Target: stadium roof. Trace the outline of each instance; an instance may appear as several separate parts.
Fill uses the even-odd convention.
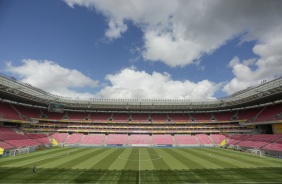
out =
[[[53,103],[63,104],[67,110],[112,111],[187,111],[206,111],[231,110],[245,108],[249,108],[277,103],[282,103],[282,77],[277,78],[270,81],[266,81],[256,86],[251,87],[224,98],[209,100],[206,99],[197,101],[186,99],[181,100],[171,99],[96,99],[80,100],[57,96],[25,83],[20,82],[11,77],[0,75],[0,93],[2,101],[6,101],[16,103],[36,106],[47,107]]]

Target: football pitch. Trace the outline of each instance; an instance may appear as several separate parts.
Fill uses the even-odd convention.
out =
[[[109,184],[113,183],[130,184],[136,184],[167,183],[171,184],[178,183],[243,183],[253,184],[262,183],[282,183],[282,160],[280,159],[259,156],[237,151],[218,148],[69,148],[66,147],[62,148],[55,148],[12,157],[0,158],[0,183],[98,183]],[[37,172],[33,174],[32,169],[35,164],[37,168]]]

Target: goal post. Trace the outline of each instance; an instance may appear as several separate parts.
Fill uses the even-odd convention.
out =
[[[15,156],[19,154],[29,154],[30,153],[30,149],[28,148],[16,148],[18,149],[13,149],[9,151],[9,156]]]
[[[254,154],[255,155],[259,155],[261,157],[265,156],[265,151],[263,150],[261,150],[257,148],[252,148],[254,149],[247,149],[247,153]]]

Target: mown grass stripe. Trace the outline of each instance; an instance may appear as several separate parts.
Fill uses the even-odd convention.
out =
[[[222,151],[218,149],[207,149],[209,150],[203,149],[205,152],[224,157],[232,159],[235,161],[237,160],[243,162],[257,167],[261,167],[270,166],[270,161],[272,161],[266,158],[264,158],[258,157],[253,155],[249,155],[245,153],[240,152],[231,150],[222,149]],[[276,162],[272,163],[271,162],[272,167],[274,165],[280,166],[279,165],[280,162],[282,164],[281,160],[277,160]]]
[[[52,155],[48,154],[49,155],[45,158],[46,157],[41,157],[31,160],[27,160],[26,162],[22,163],[17,163],[20,164],[19,167],[33,167],[34,164],[39,168],[41,165],[52,162],[54,163],[58,163],[60,159],[61,160],[63,161],[68,154],[69,153],[73,154],[77,154],[81,153],[82,150],[80,149],[73,149],[72,152],[66,152],[58,154],[58,153]],[[87,149],[83,149],[83,151],[87,151]]]
[[[48,157],[48,155],[53,155],[54,153],[58,154],[63,153],[67,151],[67,149],[56,149],[55,151],[49,152],[45,152],[42,154],[36,154],[36,152],[34,152],[27,154],[23,155],[26,157],[21,157],[21,156],[20,154],[18,159],[18,156],[14,157],[9,157],[9,160],[8,160],[4,158],[5,159],[2,163],[1,161],[1,166],[8,165],[12,165],[13,163],[15,166],[17,162],[18,164],[18,165],[22,162],[27,162],[25,161],[33,160],[37,158],[41,158]]]
[[[171,167],[162,159],[155,159],[155,156],[153,155],[157,155],[159,154],[156,150],[155,148],[149,148],[148,151],[149,154],[155,169],[149,176],[147,176],[146,172],[143,171],[142,174],[142,180],[143,182],[149,179],[146,178],[149,177],[152,179],[153,176],[153,180],[158,182],[159,183],[166,183],[168,180],[169,175],[166,174],[166,170],[167,171],[171,170]]]
[[[92,167],[96,164],[106,157],[106,156],[114,151],[113,149],[107,148],[91,148],[91,150],[94,150],[92,157],[91,157],[86,160],[82,159],[81,162],[76,165],[71,168],[73,169],[96,169]]]
[[[32,173],[32,165],[25,165],[22,167],[12,167],[8,164],[4,166],[0,163],[0,183],[92,183],[102,183],[106,184],[110,183],[135,184],[140,180],[137,176],[141,176],[141,183],[195,183],[250,183],[254,184],[263,183],[281,183],[282,179],[281,170],[278,166],[282,166],[282,160],[272,158],[270,159],[276,161],[275,165],[267,160],[270,158],[261,158],[237,151],[211,148],[200,149],[194,148],[142,148],[139,155],[138,148],[62,148],[63,150],[67,149],[66,154],[69,150],[73,150],[76,154],[71,154],[66,158],[62,157],[54,162],[49,160],[49,162],[42,165],[38,165],[38,171],[36,174]],[[271,167],[243,168],[244,165],[235,168],[229,168],[222,165],[223,168],[214,169],[205,167],[200,164],[209,153],[220,155],[221,154],[223,158],[231,155],[236,158],[234,162],[240,161],[240,154],[245,159],[249,158],[255,162],[267,162]],[[130,166],[128,160],[123,160],[118,158],[119,155],[128,154],[133,160],[137,160],[135,166]],[[148,161],[140,161],[142,172],[138,175],[138,170],[128,170],[123,167],[128,164],[127,168],[135,168],[139,163],[139,156],[141,160],[153,159]],[[216,164],[221,161],[220,157],[212,157],[207,159],[206,164]],[[143,170],[143,166],[148,163],[154,170]],[[187,169],[179,170],[177,166],[180,162]],[[58,155],[57,149],[53,154],[46,154],[46,157]],[[159,159],[153,161],[155,154],[163,156]],[[67,163],[72,160],[78,163],[75,165]],[[123,162],[122,167],[113,166]],[[198,162],[198,165],[193,166],[192,162]],[[62,163],[65,168],[58,168]],[[77,158],[82,158],[79,164]],[[27,159],[26,163],[30,162],[30,159]],[[100,166],[106,164],[106,168]],[[108,168],[120,168],[115,170]],[[163,162],[167,165],[162,167]],[[155,162],[158,160],[162,161],[159,163]],[[43,168],[48,165],[49,168]],[[28,156],[32,157],[32,153]],[[233,162],[231,158],[229,162]]]
[[[88,183],[92,183],[88,181],[94,181],[98,183],[100,183],[106,180],[109,181],[113,180],[117,181],[119,179],[114,176],[109,175],[110,171],[108,169],[109,167],[117,157],[114,155],[118,155],[125,149],[110,148],[112,149],[105,148],[106,152],[105,150],[105,157],[101,158],[97,163],[92,163],[90,168],[84,170],[87,172],[84,172],[75,178],[74,181],[77,183],[82,183],[80,182]],[[93,157],[93,159],[96,158],[98,158],[100,154],[98,156]],[[92,171],[92,174],[89,174],[89,171]]]
[[[199,157],[193,155],[189,153],[185,153],[185,157],[183,153],[179,153],[179,149],[164,149],[164,151],[165,151],[171,155],[176,159],[187,167],[187,169],[190,169],[205,168],[204,161],[201,161],[202,163],[199,162]]]
[[[139,162],[139,153],[137,148],[130,148],[131,152],[130,151],[129,156],[127,160],[125,160],[126,163],[124,167],[125,170],[137,170],[138,172],[139,166],[138,168],[139,164],[138,166]]]
[[[111,170],[123,170],[126,164],[127,159],[129,158],[131,151],[131,149],[123,149],[123,151],[112,164],[108,169]]]
[[[234,160],[226,159],[219,157],[212,157],[209,153],[202,151],[205,149],[191,149],[187,148],[189,149],[180,149],[183,151],[187,153],[191,154],[209,162],[215,165],[217,165],[218,168],[237,168],[241,166],[245,163],[239,162],[234,162]],[[250,165],[246,165],[246,167],[250,167]],[[207,165],[209,164],[208,162]]]
[[[140,148],[140,154],[141,162],[140,160],[141,165],[140,169],[142,170],[140,171],[147,170],[154,170],[154,167],[151,156],[149,155],[148,148]],[[161,156],[153,155],[154,156],[153,160],[157,159],[161,159]]]
[[[59,150],[63,151],[63,149],[69,149],[67,148],[62,148],[55,147],[51,149],[50,149],[35,151],[36,152],[31,152],[28,154],[19,154],[15,156],[11,156],[5,157],[0,159],[0,163],[1,163],[12,160],[25,159],[30,157],[31,156],[40,155],[49,153],[51,154],[53,152],[57,152]]]
[[[124,151],[124,148],[117,148],[113,149],[111,153],[109,153],[106,157],[102,159],[97,163],[94,165],[93,165],[91,169],[98,169],[105,170],[109,168],[112,163],[113,163],[115,159],[117,159],[120,154]]]
[[[60,151],[62,150],[57,150],[57,152],[53,152],[51,153],[49,152],[45,154],[39,156],[29,155],[31,156],[27,159],[21,160],[23,159],[19,160],[15,161],[17,162],[11,161],[13,162],[9,163],[9,166],[13,167],[17,167],[24,166],[29,163],[33,163],[37,161],[44,160],[51,158],[57,157],[61,157],[67,154],[68,153],[69,153],[69,150],[68,151],[66,150]],[[78,150],[76,149],[70,149],[73,151],[70,151],[70,152],[74,152]]]
[[[139,182],[139,175],[137,170],[122,170],[119,176],[119,180],[118,178],[117,183],[121,184],[128,183],[132,183],[136,184],[136,183],[138,184]]]
[[[216,156],[220,156],[232,159],[235,161],[238,160],[240,162],[244,162],[248,164],[254,165],[255,166],[259,166],[256,164],[258,164],[256,159],[254,159],[249,156],[243,156],[243,153],[242,156],[238,156],[237,154],[227,153],[226,154],[225,150],[222,152],[217,151],[219,150],[213,149],[209,149],[207,150],[202,150],[205,151],[207,154],[211,153]]]
[[[68,157],[63,158],[63,162],[61,164],[57,165],[57,168],[71,168],[77,165],[86,160],[88,160],[94,156],[94,154],[95,150],[91,149],[87,149],[86,151],[82,151],[76,154],[72,154],[67,156]]]
[[[103,159],[93,166],[96,168],[98,168],[102,170],[108,170],[108,168],[112,165],[116,158],[117,160],[119,155],[120,156],[121,154],[124,150],[124,148],[116,148],[113,152],[108,155]],[[109,176],[107,171],[106,173],[105,171],[105,174],[100,177],[99,180],[100,181],[104,181],[106,179],[108,180],[110,177],[110,181],[114,180],[117,181],[120,179],[120,176]]]
[[[127,181],[130,182],[138,183],[139,177],[138,168],[139,170],[139,152],[138,148],[130,148],[128,155],[129,153],[129,155],[127,160],[123,160],[126,162],[120,176],[119,177],[118,183],[123,183]]]
[[[178,170],[187,169],[186,165],[185,165],[181,162],[179,160],[175,159],[173,155],[170,154],[162,149],[156,149],[156,151],[159,155],[160,159],[161,159],[169,165],[171,169]]]
[[[228,149],[224,149],[214,148],[213,151],[217,151],[222,153],[223,154],[231,154],[235,156],[235,155],[240,158],[244,158],[253,160],[261,164],[266,164],[266,166],[272,166],[277,165],[277,167],[282,166],[282,160],[265,156],[261,157],[261,156],[249,153],[237,151]]]
[[[151,159],[152,159],[152,162],[156,170],[168,170],[172,168],[162,159],[153,159],[156,158],[152,155],[156,155],[159,153],[155,150],[157,149],[151,148],[149,148],[148,151],[149,154]]]

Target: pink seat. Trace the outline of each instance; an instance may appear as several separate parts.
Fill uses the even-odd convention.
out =
[[[151,144],[151,139],[150,135],[146,134],[139,134],[141,135],[137,134],[132,134],[129,139],[129,141],[130,139],[129,144]]]
[[[214,140],[212,141],[216,144],[219,144],[224,140],[226,139],[226,136],[221,134],[211,134],[210,137]]]
[[[50,136],[50,137],[54,139],[59,143],[64,143],[68,137],[70,135],[67,133],[55,133]]]
[[[204,144],[213,144],[213,143],[210,139],[206,134],[197,134],[196,136],[201,143]]]
[[[44,134],[25,134],[25,136],[29,137],[29,138],[34,140],[40,143],[45,144],[49,144],[51,143],[48,137],[48,135]]]
[[[127,144],[128,139],[128,135],[126,134],[109,134],[106,139],[105,142],[105,144]]]
[[[0,148],[6,149],[10,149],[15,147],[4,142],[0,141]]]
[[[178,145],[198,145],[200,144],[198,140],[197,140],[195,136],[189,135],[175,135],[174,137]]]
[[[85,135],[81,140],[79,143],[79,144],[94,145],[102,145],[105,138],[105,134],[88,134],[90,135]]]
[[[74,133],[72,134],[71,134],[65,142],[67,144],[76,144],[80,141],[83,136],[83,134],[79,133]]]
[[[153,134],[152,137],[153,143],[157,145],[168,144],[168,145],[172,144],[170,145],[174,144],[174,139],[173,141],[172,135],[168,134],[163,134],[165,135],[161,134]]]

